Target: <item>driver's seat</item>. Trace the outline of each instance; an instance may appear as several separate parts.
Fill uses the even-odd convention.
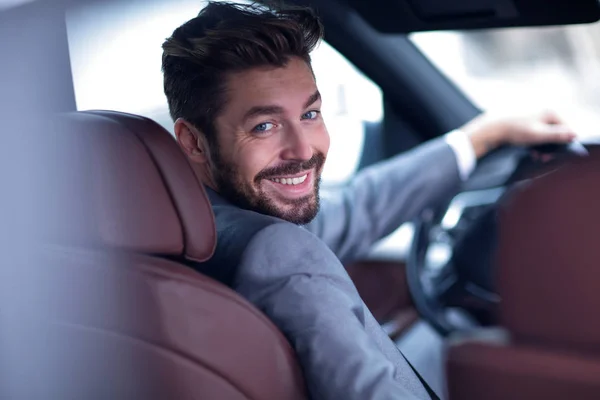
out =
[[[565,399],[592,400],[600,399],[600,158],[590,157],[537,180],[514,196],[501,215],[498,257],[498,289],[502,299],[499,319],[505,335],[496,336],[500,340],[464,340],[450,346],[447,368],[450,400],[528,400],[532,399],[561,400]]]
[[[26,267],[6,266],[14,272],[0,294],[1,301],[2,362],[0,366],[0,399],[216,399],[239,400],[306,399],[302,376],[293,351],[284,337],[264,315],[228,288],[186,267],[185,260],[203,261],[212,256],[216,241],[213,214],[204,190],[171,135],[154,122],[141,117],[113,112],[78,112],[60,116],[44,127],[43,135],[39,135],[39,152],[29,149],[30,162],[38,165],[33,193],[35,207],[28,208],[27,220],[37,223],[36,235],[28,238],[28,250],[22,256]]]

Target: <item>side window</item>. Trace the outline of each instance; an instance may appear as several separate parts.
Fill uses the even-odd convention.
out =
[[[196,1],[180,1],[175,5],[168,1],[113,1],[75,7],[67,12],[67,25],[75,95],[78,109],[109,109],[143,115],[153,119],[172,132],[172,124],[162,86],[161,59],[161,44],[177,26],[198,14],[198,5]],[[313,67],[323,100],[323,113],[331,138],[331,148],[323,175],[323,186],[328,187],[344,184],[354,175],[358,166],[364,143],[364,121],[380,121],[383,113],[382,96],[380,89],[331,46],[324,42],[312,53]]]
[[[312,61],[317,83],[323,99],[323,116],[327,125],[331,140],[331,145],[327,163],[323,172],[323,183],[324,187],[341,185],[347,182],[355,173],[359,164],[365,139],[364,123],[368,121],[378,122],[383,118],[383,103],[381,89],[360,72],[344,57],[326,42],[322,42],[318,48],[312,53]]]
[[[198,2],[186,0],[179,2],[174,6],[167,1],[119,0],[109,0],[74,6],[67,11],[67,30],[76,102],[78,110],[105,109],[126,112],[146,116],[153,119],[172,132],[172,125],[162,84],[161,60],[162,52],[161,45],[181,23],[193,18],[198,12]]]

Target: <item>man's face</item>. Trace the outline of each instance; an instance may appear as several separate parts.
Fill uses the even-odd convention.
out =
[[[299,224],[306,224],[314,218],[319,208],[319,189],[320,177],[329,147],[329,136],[320,112],[321,100],[312,72],[307,63],[298,58],[292,58],[284,68],[263,67],[229,75],[227,82],[227,105],[215,122],[218,148],[212,151],[213,157],[212,173],[218,190],[224,197],[242,207]]]

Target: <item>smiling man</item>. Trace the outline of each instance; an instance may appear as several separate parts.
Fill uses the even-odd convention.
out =
[[[372,244],[429,206],[457,192],[478,158],[502,144],[528,144],[571,141],[574,137],[552,114],[533,119],[494,120],[483,115],[458,130],[358,173],[349,186],[326,198],[319,199],[320,178],[329,148],[329,137],[321,112],[321,100],[309,57],[324,32],[318,19],[310,9],[273,9],[224,3],[210,3],[195,18],[178,28],[163,46],[164,87],[178,140],[208,191],[217,222],[217,247],[214,257],[206,263],[195,265],[196,269],[228,285],[262,310],[285,334],[297,354],[312,399],[427,399],[431,396],[361,300],[342,263],[364,256]]]

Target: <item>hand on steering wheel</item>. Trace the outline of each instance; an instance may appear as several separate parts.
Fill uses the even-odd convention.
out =
[[[547,111],[538,115],[521,117],[506,118],[487,113],[482,114],[459,129],[469,136],[477,158],[481,158],[488,153],[502,146],[527,146],[560,145],[567,144],[575,140],[576,135],[555,113]]]

